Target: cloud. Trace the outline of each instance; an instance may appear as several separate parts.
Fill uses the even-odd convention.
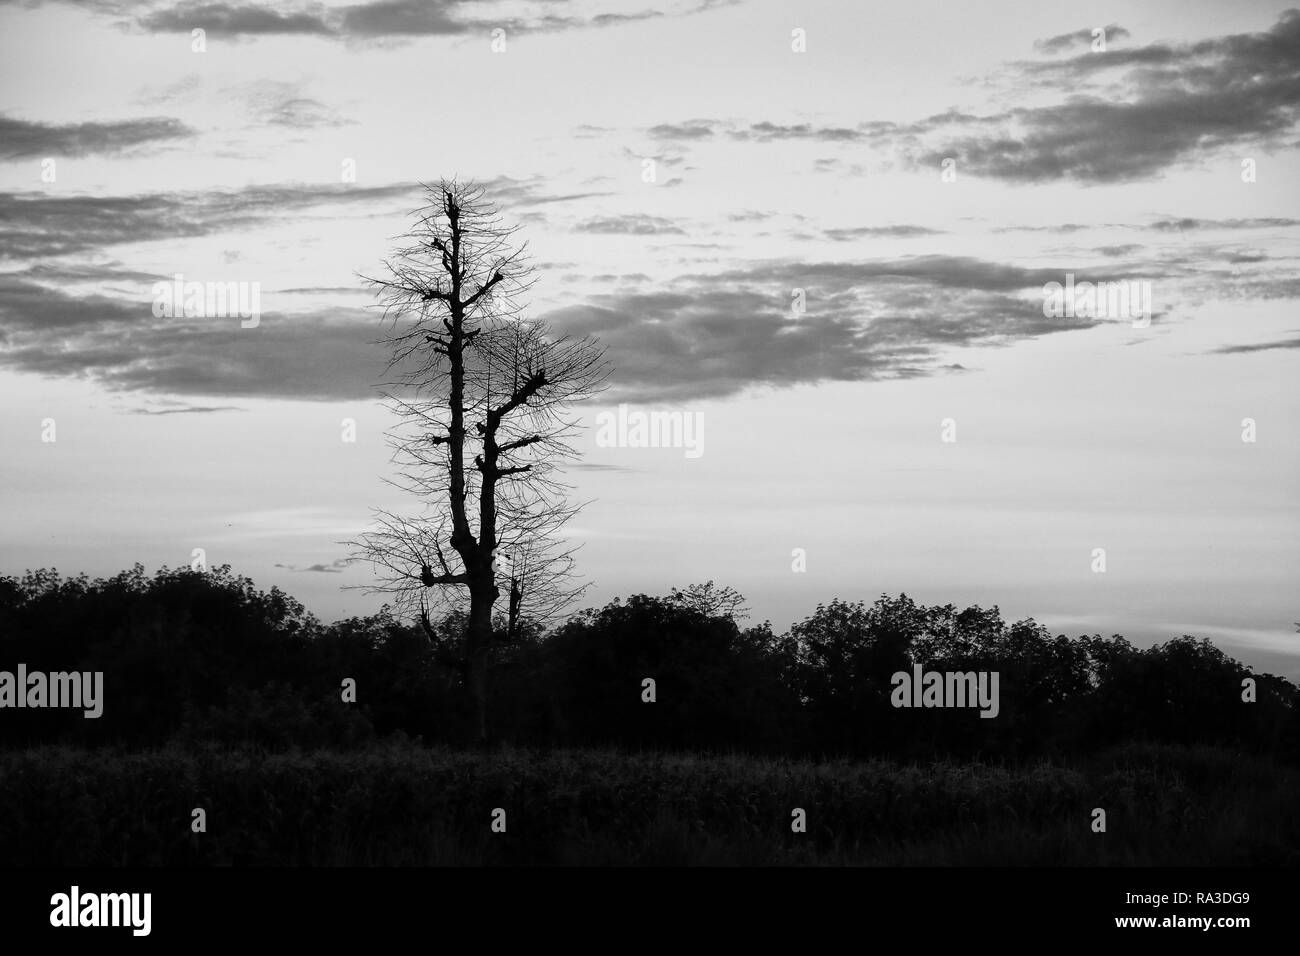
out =
[[[115,262],[103,264],[59,260],[55,257],[97,252],[118,244],[185,239],[281,221],[297,212],[361,204],[369,214],[385,202],[410,210],[424,199],[419,183],[369,187],[302,185],[251,186],[241,190],[152,194],[116,197],[0,193],[0,256],[27,266],[0,274],[0,368],[50,376],[88,378],[110,389],[154,394],[323,400],[373,398],[386,356],[371,342],[378,336],[375,315],[359,304],[300,314],[263,310],[258,328],[243,329],[238,319],[156,319],[150,297],[112,289],[111,284],[149,288],[166,277],[125,270]],[[487,192],[505,206],[519,208],[566,201],[576,196],[548,194],[545,181],[501,179],[486,182]],[[88,283],[95,287],[93,294],[77,295],[71,289]]]
[[[335,573],[342,573],[342,569],[349,567],[355,561],[346,557],[345,559],[337,559],[329,563],[318,563],[303,567],[279,563],[275,564],[274,567],[285,569],[296,572]]]
[[[777,140],[809,140],[819,142],[858,142],[867,138],[868,132],[861,128],[835,127],[816,127],[806,123],[785,125],[765,121],[730,130],[727,134],[733,139],[743,141],[769,142]]]
[[[744,124],[715,119],[693,119],[685,122],[657,124],[644,131],[649,137],[666,141],[681,142],[709,139],[715,136],[725,136],[735,141],[766,143],[781,141],[804,141],[824,143],[859,143],[899,131],[899,124],[885,121],[872,121],[862,122],[853,127],[816,125],[809,123],[782,124],[766,120]]]
[[[1190,44],[1154,44],[1131,50],[1088,52],[1067,59],[1014,64],[1019,83],[1038,92],[1055,89],[1064,99],[1053,105],[1015,108],[993,115],[941,114],[886,135],[933,143],[909,151],[915,166],[937,168],[944,158],[956,158],[959,171],[1022,184],[1072,179],[1083,183],[1110,183],[1149,179],[1178,164],[1194,162],[1229,148],[1262,147],[1279,143],[1293,131],[1300,112],[1300,11],[1290,9],[1268,32],[1232,35]]]
[[[545,317],[563,333],[596,335],[610,350],[616,391],[625,399],[681,399],[731,395],[753,386],[783,386],[821,381],[911,377],[940,373],[956,364],[943,352],[963,346],[1008,344],[1034,336],[1089,327],[1094,321],[1045,318],[1040,304],[1043,283],[1060,280],[1067,269],[1026,268],[962,257],[932,255],[862,262],[757,262],[720,273],[679,275],[663,285],[672,291],[620,289],[550,313]],[[163,395],[332,400],[373,397],[387,355],[378,344],[375,314],[363,308],[336,308],[304,314],[262,313],[260,327],[244,329],[237,318],[154,318],[151,302],[96,294],[79,296],[14,275],[0,276],[0,368],[45,375],[86,377],[114,390]],[[791,309],[790,289],[805,289],[807,312],[797,315]],[[1094,274],[1099,282],[1120,277]]]
[[[58,125],[20,119],[0,114],[0,159],[12,160],[36,157],[83,157],[94,154],[108,155],[117,154],[144,144],[170,142],[194,136],[195,131],[174,118],[156,117],[131,120]]]
[[[1045,226],[1007,226],[994,229],[996,233],[1019,232],[1048,232],[1065,234],[1087,230],[1108,229],[1120,229],[1170,233],[1178,233],[1196,230],[1210,231],[1218,230],[1273,229],[1300,226],[1300,220],[1277,217],[1238,218],[1218,220],[1184,217],[1158,219],[1143,223],[1062,223]]]
[[[130,410],[131,414],[155,416],[177,414],[203,414],[227,411],[243,411],[235,406],[182,406],[184,407],[167,408],[154,410],[143,408],[134,408]]]
[[[632,214],[593,218],[575,226],[575,231],[602,234],[654,235],[663,234],[686,235],[685,231],[669,220],[659,217],[641,214]]]
[[[851,241],[864,238],[903,238],[941,234],[942,231],[914,225],[893,225],[895,226],[872,227],[837,228],[824,230],[823,234],[826,238],[836,241]]]
[[[102,263],[69,263],[57,261],[34,264],[22,270],[5,273],[11,277],[19,277],[39,281],[65,283],[90,283],[103,284],[112,282],[138,284],[157,281],[156,274],[123,268],[121,263],[115,260]]]
[[[487,34],[498,27],[510,33],[543,32],[604,27],[653,18],[690,15],[725,4],[719,0],[670,0],[625,13],[597,13],[581,10],[568,0],[539,0],[520,9],[519,15],[498,14],[493,6],[476,0],[380,0],[333,7],[314,2],[288,3],[266,2],[233,3],[189,0],[136,16],[136,26],[150,32],[188,32],[198,27],[215,36],[261,36],[294,35],[360,40]],[[128,11],[105,4],[99,8],[121,14]]]
[[[475,21],[463,20],[456,15],[468,5],[446,0],[379,0],[379,2],[357,5],[343,8],[340,32],[355,36],[380,37],[390,36],[457,35],[474,28]]]
[[[955,159],[959,173],[1018,183],[1041,183],[1064,180],[1085,183],[1115,183],[1150,179],[1175,166],[1199,162],[1229,150],[1268,148],[1289,142],[1300,116],[1300,10],[1289,10],[1266,32],[1235,34],[1193,43],[1149,45],[1047,60],[1015,62],[1007,66],[1016,91],[1032,91],[1036,99],[1055,96],[1058,102],[1015,107],[987,115],[952,109],[909,123],[871,121],[845,127],[763,121],[741,125],[711,118],[660,124],[646,130],[652,138],[683,142],[723,135],[737,141],[760,143],[795,141],[873,146],[917,169],[939,169],[944,159]],[[1090,29],[1041,40],[1038,48],[1054,54],[1091,40]],[[817,160],[817,171],[834,171],[839,164],[831,156]],[[1116,25],[1106,28],[1108,37],[1127,37],[1128,31]]]
[[[608,196],[608,192],[591,191],[574,193],[548,194],[542,191],[546,181],[540,177],[531,181],[512,180],[508,176],[482,182],[486,195],[502,208],[515,206],[528,207]]]
[[[636,470],[629,467],[605,464],[586,462],[578,462],[574,463],[566,464],[566,469],[587,472],[633,472]]]
[[[1300,337],[1295,338],[1255,344],[1224,346],[1213,351],[1217,354],[1232,354],[1249,353],[1281,349],[1289,349],[1300,348]]]
[[[671,124],[660,124],[650,128],[647,133],[653,138],[675,140],[687,140],[711,138],[715,133],[716,122],[708,120],[692,120],[681,123]]]
[[[349,125],[351,121],[342,119],[319,101],[303,95],[301,85],[296,83],[260,81],[239,86],[226,91],[242,98],[247,104],[250,111],[266,125],[300,129]]]
[[[1165,219],[1155,221],[1143,227],[1154,231],[1165,232],[1182,232],[1196,230],[1212,230],[1278,228],[1294,227],[1300,225],[1300,220],[1286,218],[1269,217],[1265,218],[1240,218],[1224,220],[1211,220],[1191,218]]]
[[[191,97],[202,86],[202,75],[196,72],[186,74],[176,80],[144,87],[135,100],[142,104],[152,106],[171,104]]]
[[[116,197],[0,193],[0,257],[35,258],[106,247],[117,244],[191,237],[234,230],[258,223],[277,220],[289,213],[331,203],[372,203],[385,200],[416,200],[419,187],[413,184],[373,187],[352,187],[340,184],[251,186],[240,190],[224,191],[158,193]]]
[[[327,400],[373,397],[384,366],[385,353],[373,343],[377,332],[375,315],[363,309],[333,309],[305,314],[262,313],[259,327],[244,329],[237,318],[154,318],[151,299],[135,301],[100,295],[77,296],[18,278],[0,275],[0,368],[49,376],[89,378],[112,390],[174,395]]]
[[[36,259],[100,249],[120,244],[188,238],[233,231],[261,224],[282,221],[288,216],[320,207],[358,205],[373,213],[379,204],[391,204],[395,211],[408,212],[422,201],[423,190],[417,182],[368,187],[340,184],[285,184],[255,185],[236,190],[156,193],[113,197],[0,192],[0,259]],[[599,193],[556,195],[546,194],[544,181],[501,178],[484,182],[485,191],[503,207],[514,209],[585,198]]]
[[[543,317],[566,334],[596,336],[608,349],[615,371],[611,384],[619,400],[677,401],[728,396],[754,386],[784,386],[830,380],[850,381],[920,376],[958,370],[940,358],[946,349],[978,344],[1006,344],[1038,335],[1090,327],[1095,321],[1049,319],[1042,315],[1041,288],[1046,281],[1059,281],[1066,270],[1028,269],[958,257],[926,256],[860,263],[766,262],[717,274],[677,276],[663,286],[674,291],[618,292],[594,296],[586,303],[554,310]],[[806,313],[792,313],[790,289],[805,289]]]
[[[331,35],[336,31],[326,21],[327,9],[318,4],[301,10],[279,9],[269,6],[198,2],[189,2],[158,10],[138,18],[137,25],[149,32],[188,32],[199,27],[211,35]]]
[[[1086,28],[1071,33],[1061,34],[1047,39],[1036,41],[1034,45],[1035,49],[1045,53],[1054,54],[1079,46],[1090,46],[1094,41],[1093,28]],[[1109,43],[1132,36],[1128,30],[1117,24],[1113,23],[1103,28],[1104,38]]]

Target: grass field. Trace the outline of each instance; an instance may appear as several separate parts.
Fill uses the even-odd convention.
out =
[[[1077,763],[990,764],[790,761],[731,755],[506,750],[468,753],[401,743],[366,750],[271,753],[218,747],[122,752],[46,748],[0,753],[0,862],[4,865],[335,865],[660,864],[747,865],[1294,865],[1300,862],[1300,816],[1294,812],[1300,773],[1295,767],[1215,749],[1132,746]],[[1092,811],[1099,806],[1107,813],[1106,833],[1092,832]],[[191,832],[192,810],[206,810],[206,833]],[[791,832],[793,809],[806,811],[806,833]],[[491,832],[494,809],[505,809],[505,833]]]

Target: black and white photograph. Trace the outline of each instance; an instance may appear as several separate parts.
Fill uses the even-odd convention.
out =
[[[1270,0],[989,0],[0,0],[0,926],[41,945],[194,945],[268,938],[339,944],[352,932],[424,933],[430,918],[524,932],[559,920],[579,935],[628,905],[614,935],[685,933],[686,915],[805,936],[815,906],[969,942],[976,915],[995,944],[1082,938],[1236,946],[1284,938],[1300,845],[1300,8]]]

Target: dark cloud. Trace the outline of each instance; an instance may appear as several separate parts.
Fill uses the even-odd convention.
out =
[[[999,233],[1016,232],[1046,232],[1066,234],[1087,230],[1106,229],[1121,229],[1173,233],[1197,230],[1232,230],[1282,228],[1300,226],[1300,220],[1276,217],[1256,217],[1219,220],[1192,218],[1164,218],[1145,223],[1095,223],[1089,224],[1063,223],[1046,226],[1016,226],[998,227],[992,231]]]
[[[1268,218],[1242,218],[1223,220],[1211,220],[1191,218],[1169,219],[1158,220],[1149,224],[1144,228],[1161,232],[1181,232],[1195,230],[1280,228],[1300,225],[1300,220],[1270,217]]]
[[[322,207],[356,205],[365,207],[370,214],[389,206],[393,212],[408,212],[422,201],[423,189],[415,182],[378,186],[303,184],[256,185],[237,190],[159,193],[116,197],[51,195],[0,192],[0,259],[35,259],[99,249],[119,244],[186,238],[221,233],[284,220],[286,216]],[[601,194],[588,193],[553,195],[546,193],[544,181],[501,178],[483,183],[486,190],[503,208],[514,209],[573,200]]]
[[[145,144],[170,142],[194,136],[196,132],[176,119],[160,117],[108,122],[90,122],[61,125],[30,121],[0,115],[0,159],[12,160],[36,157],[82,157],[94,154],[115,154]]]
[[[764,121],[740,128],[729,130],[728,135],[735,140],[765,142],[777,140],[808,140],[820,142],[858,142],[867,138],[867,132],[860,128],[836,127],[817,127],[807,123],[784,125]]]
[[[342,569],[349,567],[354,561],[348,557],[344,559],[337,559],[329,563],[318,563],[304,567],[300,567],[280,563],[274,564],[275,567],[298,572],[333,573],[342,573]]]
[[[1240,264],[1230,269],[1213,269],[1203,266],[1198,271],[1201,286],[1209,296],[1226,299],[1253,300],[1295,299],[1300,298],[1300,277],[1277,270],[1267,273],[1242,271]]]
[[[480,22],[475,24],[457,18],[455,14],[466,9],[470,5],[452,0],[381,0],[375,3],[361,4],[343,8],[339,31],[352,36],[378,37],[389,36],[457,35],[479,27]]]
[[[1300,11],[1290,10],[1268,32],[1235,35],[1183,45],[1154,44],[1135,50],[1086,52],[1069,59],[1016,64],[1020,80],[1028,89],[1061,91],[1060,104],[1015,109],[985,117],[941,115],[899,131],[904,138],[934,139],[936,144],[910,151],[916,166],[938,168],[943,159],[952,157],[964,173],[1016,182],[1043,182],[1066,179],[1097,184],[1148,179],[1178,164],[1195,161],[1229,147],[1237,149],[1275,144],[1293,132],[1300,110]]]
[[[355,286],[316,286],[314,287],[305,287],[289,288],[274,290],[276,294],[289,295],[309,295],[316,296],[327,295],[336,296],[361,294],[369,296],[370,292],[365,287]]]
[[[914,225],[894,225],[896,226],[840,228],[825,230],[823,234],[826,238],[836,241],[851,241],[864,238],[903,238],[941,234],[941,231]]]
[[[997,227],[992,231],[996,233],[1019,232],[1048,232],[1066,234],[1089,229],[1102,228],[1099,224],[1060,223],[1047,226],[1015,226]],[[1104,224],[1108,227],[1114,226],[1116,224]]]
[[[652,138],[677,142],[707,139],[716,136],[725,136],[733,140],[766,143],[778,141],[807,141],[836,144],[865,142],[876,136],[880,136],[898,131],[898,125],[891,122],[864,122],[852,127],[820,126],[809,123],[784,124],[767,121],[742,124],[713,119],[694,119],[685,122],[657,124],[644,132]]]
[[[1040,51],[1051,54],[1059,53],[1080,46],[1090,46],[1094,41],[1093,28],[1087,28],[1070,33],[1062,34],[1034,42],[1034,48]],[[1111,24],[1103,27],[1105,39],[1108,43],[1131,36],[1128,30],[1117,24]]]
[[[730,395],[752,386],[782,386],[820,381],[913,377],[958,370],[939,359],[944,349],[980,344],[1007,344],[1032,336],[1088,327],[1096,322],[1044,318],[1041,293],[1044,282],[1061,280],[1068,269],[1028,269],[963,258],[928,256],[866,263],[762,263],[717,274],[676,276],[664,286],[673,290],[594,295],[587,303],[555,310],[545,318],[566,333],[595,335],[606,345],[615,368],[613,388],[622,400],[686,400]],[[793,288],[806,291],[806,312],[796,315],[791,308]]]
[[[243,411],[235,406],[184,406],[182,407],[158,409],[135,408],[130,410],[132,414],[155,416],[178,414],[203,414],[228,411]]]
[[[377,0],[343,6],[329,6],[314,2],[211,2],[191,0],[134,15],[136,26],[150,32],[187,32],[200,27],[213,36],[265,36],[288,35],[315,36],[358,40],[434,36],[459,36],[501,28],[510,33],[543,32],[605,27],[671,15],[689,15],[721,5],[717,0],[704,0],[668,13],[649,4],[644,9],[623,13],[602,13],[589,16],[572,13],[567,0],[538,0],[529,15],[492,17],[491,9],[476,0]],[[121,15],[134,13],[123,5],[104,0],[91,5],[97,9]]]
[[[659,217],[641,214],[633,214],[593,218],[585,221],[575,227],[575,231],[600,234],[656,235],[662,234],[685,235],[685,231],[676,225],[670,220]]]
[[[157,280],[156,274],[126,269],[119,262],[113,261],[101,263],[65,263],[57,261],[42,262],[18,271],[7,273],[9,277],[18,277],[39,281],[61,283],[94,283],[100,285],[114,282],[135,284],[150,283]]]
[[[650,276],[644,273],[620,274],[615,274],[605,273],[590,276],[591,281],[598,282],[623,284],[634,283],[650,283],[652,280]],[[572,267],[577,264],[570,263],[567,267]]]
[[[230,35],[330,35],[336,31],[326,21],[327,9],[319,5],[309,10],[283,10],[270,6],[246,5],[198,2],[181,4],[153,12],[139,18],[137,24],[149,32],[188,32],[200,27],[213,36]]]
[[[1114,281],[1133,276],[1064,264],[1056,268],[1031,268],[962,257],[931,255],[861,262],[758,262],[716,273],[677,275],[655,289],[644,275],[623,276],[620,287],[544,316],[563,333],[597,336],[609,349],[615,393],[625,400],[681,400],[732,395],[749,387],[923,376],[964,371],[949,352],[969,346],[1008,345],[1031,337],[1091,327],[1096,320],[1046,318],[1042,313],[1042,287],[1072,272],[1089,282]],[[155,319],[149,301],[102,295],[75,296],[18,273],[0,277],[0,367],[37,374],[90,378],[110,388],[162,395],[282,398],[328,400],[373,397],[386,355],[376,344],[376,316],[368,310],[335,308],[302,315],[266,312],[258,328],[242,329],[238,319]],[[1296,296],[1296,279],[1249,278],[1201,269],[1199,273],[1210,286],[1241,286],[1257,297]],[[1294,341],[1222,348],[1230,353],[1295,347]],[[791,309],[793,290],[803,290],[805,311]]]
[[[35,258],[101,248],[118,244],[191,237],[228,231],[282,218],[285,214],[331,203],[371,203],[403,199],[414,203],[420,192],[416,183],[377,187],[306,185],[253,186],[231,191],[159,193],[117,197],[0,193],[0,256],[10,258]]]
[[[1257,344],[1225,346],[1213,351],[1218,354],[1229,354],[1248,353],[1271,350],[1300,348],[1300,337]]]
[[[1032,336],[1087,327],[1095,322],[1043,317],[1041,287],[1074,269],[1025,268],[960,257],[920,256],[900,259],[845,263],[761,262],[715,274],[674,276],[663,291],[616,290],[546,316],[563,332],[596,335],[610,348],[618,393],[639,399],[721,397],[755,385],[777,386],[824,380],[854,380],[934,374],[952,366],[942,350],[977,344],[1007,344]],[[329,400],[373,397],[386,355],[377,344],[376,314],[361,308],[337,308],[300,315],[265,311],[257,328],[242,328],[238,318],[154,318],[151,301],[100,295],[79,296],[17,276],[0,276],[0,367],[37,374],[88,378],[114,389],[165,395]],[[796,316],[790,307],[792,289],[804,289],[807,311]],[[1091,281],[1106,281],[1121,277],[1092,273]]]
[[[298,129],[344,125],[346,121],[337,118],[325,105],[311,98],[293,98],[280,103],[267,113],[266,120],[269,124]]]
[[[1110,183],[1148,179],[1180,164],[1197,162],[1228,149],[1261,148],[1286,143],[1300,118],[1300,10],[1290,10],[1267,32],[1234,35],[1188,44],[1152,44],[1142,48],[1086,52],[1068,58],[1013,63],[1008,67],[1018,89],[1058,95],[1059,102],[980,115],[953,109],[910,123],[875,121],[845,127],[766,121],[742,125],[707,118],[652,126],[647,132],[654,138],[684,142],[719,135],[746,142],[808,141],[829,144],[869,144],[898,155],[914,168],[939,170],[944,159],[956,159],[958,173],[1026,183],[1072,180],[1087,183]],[[1092,39],[1090,29],[1043,40],[1039,47],[1056,53]],[[818,159],[817,171],[835,171],[835,158]],[[1107,28],[1107,38],[1127,37],[1127,31],[1115,24]]]
[[[240,190],[111,197],[0,194],[0,247],[7,258],[44,260],[0,275],[0,367],[46,375],[89,378],[109,388],[158,394],[329,400],[373,397],[386,357],[372,342],[379,334],[376,315],[360,306],[291,314],[264,307],[258,328],[242,328],[239,319],[154,318],[151,294],[133,300],[128,292],[105,294],[105,284],[116,282],[148,287],[171,278],[123,271],[115,265],[49,263],[48,257],[99,250],[122,243],[175,240],[244,228],[331,206],[363,204],[368,214],[388,202],[404,212],[423,202],[420,184],[359,187],[341,185],[257,185]],[[572,197],[547,194],[543,181],[499,179],[482,184],[506,208],[564,201]],[[68,284],[95,283],[94,294],[73,295]],[[230,276],[204,276],[217,282]]]
[[[1074,266],[1029,269],[967,257],[938,255],[924,255],[888,260],[880,260],[857,263],[777,263],[764,267],[773,279],[791,287],[808,287],[814,285],[830,288],[870,283],[875,287],[921,283],[938,287],[1007,292],[1041,287],[1045,282],[1060,281],[1065,272],[1083,273],[1087,270]],[[747,270],[722,273],[719,278],[724,281],[745,281],[753,277]],[[1093,281],[1106,281],[1123,277],[1097,274]]]
[[[538,191],[537,184],[504,179],[489,182],[484,184],[486,190],[500,206],[533,206],[566,202],[608,196],[609,192],[585,192],[548,195]]]
[[[660,139],[681,140],[689,140],[710,138],[715,135],[715,122],[707,120],[692,120],[683,123],[671,124],[660,124],[650,128],[647,133],[652,137]]]
[[[386,357],[372,342],[378,334],[376,315],[363,309],[333,309],[304,314],[263,313],[257,328],[242,328],[239,318],[154,318],[151,298],[142,297],[137,301],[100,295],[77,296],[18,278],[0,276],[0,368],[51,376],[87,377],[111,389],[159,394],[328,400],[373,397]]]

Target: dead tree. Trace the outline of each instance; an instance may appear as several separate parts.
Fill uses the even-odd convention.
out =
[[[455,661],[472,705],[472,734],[478,743],[487,741],[487,674],[493,642],[517,640],[524,621],[540,624],[567,607],[582,589],[573,575],[573,550],[561,535],[562,526],[581,506],[570,504],[559,467],[577,454],[568,443],[577,424],[569,416],[572,405],[601,391],[608,370],[602,350],[594,341],[557,336],[539,322],[522,318],[518,297],[533,281],[524,253],[477,186],[447,181],[426,188],[428,203],[415,213],[415,224],[379,278],[370,278],[385,316],[391,359],[382,392],[399,423],[388,435],[398,478],[389,482],[410,493],[424,506],[417,515],[376,512],[376,526],[353,543],[376,570],[377,582],[369,590],[392,594],[399,609],[414,614],[432,640],[430,613],[463,611],[466,623]],[[505,585],[505,618],[493,614]]]

